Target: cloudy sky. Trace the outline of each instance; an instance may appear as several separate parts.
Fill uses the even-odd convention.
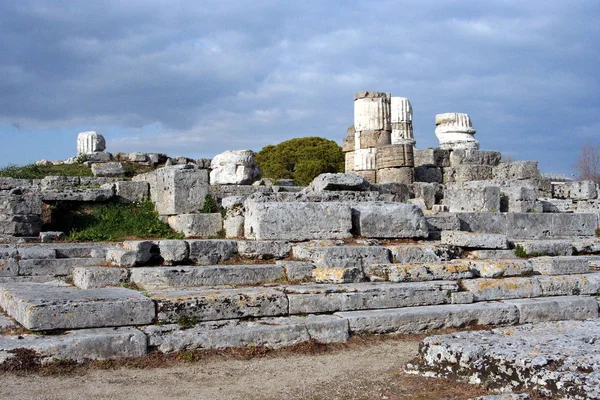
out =
[[[587,143],[600,146],[600,0],[528,1],[439,0],[401,1],[305,0],[301,1],[237,0],[166,1],[151,0],[85,1],[35,0],[0,0],[0,165],[23,164],[42,159],[62,159],[75,155],[77,132],[95,129],[106,136],[109,152],[151,151],[197,158],[211,156],[228,149],[256,149],[295,137],[322,136],[340,143],[353,119],[353,94],[358,91],[382,91],[410,98],[414,109],[414,129],[418,148],[436,147],[434,115],[445,112],[465,112],[471,116],[482,149],[499,150],[518,160],[539,159],[542,172],[572,174],[581,147]]]

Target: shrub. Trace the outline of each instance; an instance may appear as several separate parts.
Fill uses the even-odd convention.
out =
[[[204,203],[203,207],[200,211],[200,213],[214,213],[218,212],[218,205],[212,195],[208,194],[207,194],[204,199]]]
[[[318,175],[322,173],[344,172],[344,155],[341,148],[336,142],[318,137],[305,137],[288,140],[277,145],[267,145],[257,154],[256,159],[264,177],[275,179],[292,179],[299,185],[307,185]]]
[[[40,179],[49,176],[93,176],[91,169],[81,164],[70,164],[45,166],[33,164],[22,166],[10,165],[0,168],[0,177],[4,177],[20,179]]]

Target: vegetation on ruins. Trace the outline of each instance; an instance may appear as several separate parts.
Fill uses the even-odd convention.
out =
[[[66,232],[69,240],[82,241],[118,241],[130,238],[143,238],[183,239],[183,234],[174,232],[167,224],[160,221],[152,203],[148,202],[127,204],[113,203],[103,204],[92,208],[74,207],[73,203],[63,202],[57,202],[52,208],[52,222],[43,228],[47,230],[56,230]]]
[[[583,146],[578,160],[576,166],[579,175],[578,180],[589,180],[597,182],[595,183],[600,183],[600,146],[595,145],[588,143]]]
[[[263,177],[275,179],[293,179],[297,185],[307,185],[317,176],[322,173],[344,172],[344,155],[341,148],[336,142],[318,137],[305,137],[292,139],[279,144],[266,146],[257,154],[256,159],[262,171]]]
[[[73,164],[53,165],[41,165],[31,164],[23,166],[10,165],[0,168],[0,177],[14,178],[19,179],[41,179],[47,176],[93,176],[90,168],[78,163]]]

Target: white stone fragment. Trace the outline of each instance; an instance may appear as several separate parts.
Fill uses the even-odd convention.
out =
[[[436,115],[435,120],[436,126],[435,133],[439,141],[441,149],[447,149],[451,150],[456,149],[479,149],[479,142],[473,137],[477,131],[472,127],[472,123],[470,118],[467,114],[457,113],[446,113]]]
[[[87,154],[104,151],[106,147],[106,143],[105,139],[102,135],[95,131],[86,131],[78,134],[77,141],[77,155]]]
[[[214,185],[221,184],[249,185],[260,176],[260,170],[256,162],[255,153],[250,150],[229,150],[215,156],[211,162],[210,184]]]

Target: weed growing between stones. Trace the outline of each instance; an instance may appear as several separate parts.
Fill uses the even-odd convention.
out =
[[[524,258],[528,259],[529,258],[542,257],[547,255],[546,253],[538,252],[527,253],[525,249],[520,245],[516,245],[515,248],[515,255],[519,258]]]
[[[197,318],[193,317],[184,316],[180,316],[177,322],[177,323],[181,328],[185,329],[189,329],[195,326],[198,322]]]
[[[32,164],[22,166],[10,165],[0,168],[0,177],[4,177],[20,179],[40,179],[49,176],[93,176],[90,168],[80,164],[70,164],[45,166]]]
[[[200,213],[214,213],[218,212],[218,205],[212,195],[208,194],[207,193],[204,199],[204,204],[201,210],[200,209]]]
[[[597,228],[595,231],[595,235],[596,237],[600,237],[600,228]]]
[[[160,221],[151,202],[126,204],[110,203],[87,209],[64,203],[57,203],[52,210],[52,223],[44,227],[46,229],[62,231],[68,235],[68,240],[79,241],[119,241],[133,238],[146,239],[150,238],[177,239],[184,239],[183,234],[175,232],[166,224]]]

